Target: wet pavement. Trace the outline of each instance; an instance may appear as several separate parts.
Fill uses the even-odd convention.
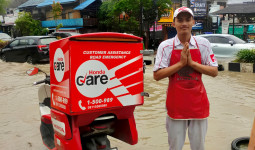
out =
[[[0,145],[0,149],[9,150],[46,150],[41,140],[39,129],[40,121],[39,108],[37,96],[38,86],[32,86],[32,82],[44,79],[44,75],[40,74],[33,76],[27,76],[25,71],[34,66],[26,63],[5,63],[0,60]],[[252,126],[255,114],[255,74],[251,73],[243,73],[223,71],[215,78],[203,75],[203,79],[210,103],[210,116],[208,120],[208,130],[205,145],[207,150],[231,150],[230,144],[235,138],[245,136],[250,136]],[[111,143],[113,147],[117,146],[121,150],[168,150],[167,135],[165,128],[165,116],[166,118],[165,101],[166,96],[165,94],[168,83],[167,78],[158,82],[153,80],[152,71],[152,65],[148,65],[145,74],[145,91],[150,93],[150,97],[146,98],[143,106],[136,107],[135,114],[139,138],[138,144],[132,146],[115,139],[111,138]],[[33,65],[49,73],[49,64]],[[187,138],[183,150],[189,150],[189,142]]]

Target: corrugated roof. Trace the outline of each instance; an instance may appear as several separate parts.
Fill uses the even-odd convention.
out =
[[[37,5],[37,7],[43,7],[48,6],[53,4],[53,1],[58,2],[60,2],[60,4],[64,4],[71,3],[75,2],[77,0],[44,0],[43,2]]]
[[[212,15],[223,14],[248,14],[255,13],[255,3],[247,3],[249,4],[245,3],[247,4],[231,4],[229,5],[225,8],[221,10],[211,13]]]
[[[86,1],[82,3],[73,9],[76,10],[82,10],[88,6],[92,3],[96,1],[97,0],[86,0]]]
[[[17,7],[19,8],[23,8],[27,7],[36,6],[44,1],[45,0],[28,0],[28,1],[24,3]]]

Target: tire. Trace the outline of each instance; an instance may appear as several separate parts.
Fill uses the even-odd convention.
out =
[[[2,58],[1,56],[2,61],[7,62],[7,59],[5,54],[2,54]]]
[[[240,145],[248,145],[249,143],[249,139],[251,138],[247,137],[238,137],[240,138],[236,138],[236,139],[232,141],[231,145],[231,149],[234,150],[240,150]]]
[[[32,56],[27,56],[26,62],[29,64],[35,64],[36,61],[35,60]]]
[[[46,124],[41,121],[40,130],[41,136],[44,144],[51,149],[53,149],[55,147],[54,140],[54,130],[52,124]]]
[[[224,71],[224,66],[221,64],[219,64],[218,67],[218,71]]]

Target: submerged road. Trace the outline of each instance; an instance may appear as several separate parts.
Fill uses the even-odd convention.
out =
[[[26,75],[25,71],[34,66],[26,63],[5,63],[0,60],[0,145],[1,149],[8,150],[47,150],[42,143],[39,130],[40,120],[39,109],[37,95],[38,86],[32,86],[33,82],[44,78],[43,74],[30,77]],[[251,129],[255,114],[255,74],[251,73],[242,73],[223,71],[215,78],[203,75],[203,79],[208,95],[210,103],[210,113],[207,136],[205,145],[207,150],[231,150],[230,144],[235,138],[245,136],[250,136]],[[148,65],[145,74],[145,92],[150,93],[150,97],[145,99],[144,105],[137,107],[134,113],[137,125],[139,139],[138,144],[132,146],[115,139],[111,138],[111,143],[113,147],[117,147],[121,150],[168,150],[167,135],[165,128],[165,121],[166,113],[165,106],[166,90],[168,83],[167,78],[158,82],[153,80],[152,71],[152,65]],[[49,73],[49,64],[34,65]],[[189,142],[187,138],[183,150],[189,150]]]

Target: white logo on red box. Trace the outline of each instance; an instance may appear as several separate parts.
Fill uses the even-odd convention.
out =
[[[108,76],[109,72],[107,68],[102,62],[95,60],[89,60],[80,65],[78,69],[77,70],[75,78],[75,83],[78,90],[84,96],[92,98],[97,97],[103,94],[107,89],[107,84],[109,80],[110,80]]]
[[[53,118],[51,118],[53,125],[54,130],[65,136],[66,134],[65,127],[65,123],[57,120]]]
[[[54,67],[54,74],[56,78],[57,81],[60,82],[63,80],[65,69],[65,61],[63,52],[61,48],[58,48],[55,53],[54,56],[53,69]]]

